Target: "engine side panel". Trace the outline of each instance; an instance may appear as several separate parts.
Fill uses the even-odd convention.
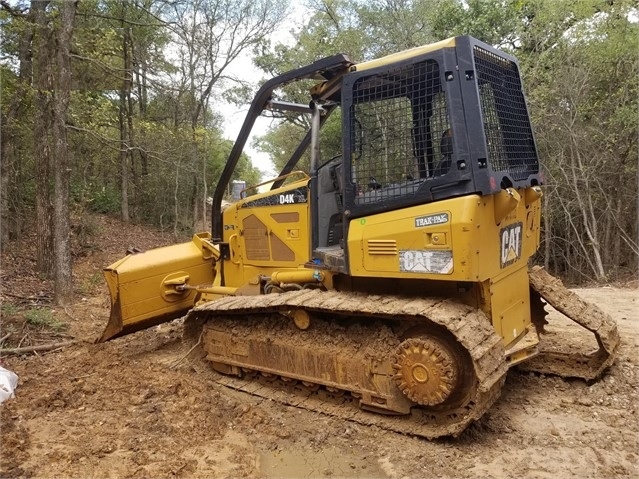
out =
[[[284,269],[297,269],[309,260],[310,251],[309,212],[310,197],[307,178],[266,193],[260,193],[241,200],[224,211],[224,239],[229,245],[230,257],[224,264],[224,280],[226,286],[239,287],[255,280],[258,275],[269,275],[273,272]]]
[[[428,295],[428,280],[481,284],[484,292],[480,299],[480,306],[491,318],[495,329],[503,335],[505,345],[509,344],[527,331],[531,325],[529,292],[527,285],[527,262],[539,246],[540,202],[535,189],[485,196],[471,195],[355,219],[350,222],[348,234],[348,255],[351,274],[357,277],[407,278],[424,281],[424,295]]]

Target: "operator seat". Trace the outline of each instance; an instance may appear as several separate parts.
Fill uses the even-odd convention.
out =
[[[442,135],[440,142],[440,151],[441,157],[433,173],[433,176],[441,176],[447,173],[452,165],[453,148],[452,131],[449,127]]]

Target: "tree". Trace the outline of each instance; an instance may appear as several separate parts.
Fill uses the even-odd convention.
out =
[[[206,225],[207,220],[206,209],[208,195],[207,174],[207,157],[198,155],[197,129],[202,125],[215,126],[215,117],[209,114],[209,102],[214,90],[227,84],[230,79],[227,74],[229,67],[243,53],[263,43],[283,19],[286,3],[282,1],[228,0],[198,0],[191,2],[175,4],[173,16],[175,22],[174,39],[178,49],[177,61],[179,74],[179,94],[187,110],[190,121],[191,137],[188,162],[192,171],[192,193],[189,201],[194,220]],[[180,178],[176,177],[176,185],[179,186]]]
[[[37,185],[36,208],[38,235],[38,264],[41,272],[54,278],[55,303],[65,304],[72,295],[71,269],[69,201],[69,151],[67,147],[66,132],[67,109],[69,105],[71,83],[70,48],[77,2],[54,3],[34,0],[31,4],[35,26],[33,47],[34,53],[34,85],[36,89],[35,129],[36,179]]]
[[[536,123],[539,148],[546,165],[548,203],[545,226],[546,264],[576,281],[592,278],[603,281],[636,271],[636,259],[639,252],[636,227],[637,125],[639,87],[638,83],[639,63],[636,54],[639,47],[639,24],[628,19],[632,2],[615,2],[610,6],[600,9],[594,8],[581,12],[580,21],[568,23],[569,28],[552,44],[536,40],[534,45],[548,45],[535,59],[529,59],[530,70],[527,76],[532,87],[530,96]],[[530,38],[540,35],[531,33]]]

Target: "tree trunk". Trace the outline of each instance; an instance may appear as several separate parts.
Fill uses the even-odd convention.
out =
[[[10,183],[9,179],[10,173],[10,168],[15,161],[13,157],[9,157],[6,138],[8,136],[3,128],[2,134],[4,141],[0,142],[0,155],[2,158],[2,162],[0,162],[0,189],[3,193],[0,197],[0,251],[3,251],[9,241],[10,236],[9,207],[9,202],[8,198],[10,189]],[[6,118],[0,116],[0,121],[3,127],[6,123]]]
[[[31,5],[35,23],[34,42],[33,48],[34,52],[33,76],[36,91],[35,96],[34,142],[36,197],[36,212],[37,248],[36,257],[38,270],[47,278],[52,278],[54,269],[53,240],[52,230],[53,217],[51,174],[52,152],[51,137],[53,118],[52,98],[54,94],[53,87],[53,73],[51,63],[55,44],[46,11],[49,2],[32,0]]]
[[[121,219],[125,222],[130,222],[129,199],[129,172],[128,161],[130,156],[129,151],[128,115],[127,90],[130,89],[129,71],[127,69],[129,64],[127,35],[125,33],[122,38],[123,59],[124,73],[122,87],[120,91],[119,114],[120,141],[119,158],[121,177]],[[124,21],[125,15],[126,2],[123,2],[122,7],[123,8],[121,26],[126,33],[127,28]]]
[[[136,156],[133,152],[137,145],[136,144],[133,117],[134,113],[133,92],[133,61],[134,49],[131,34],[131,27],[124,27],[124,40],[123,44],[124,62],[124,90],[126,106],[125,111],[127,125],[126,132],[126,140],[128,147],[128,160],[131,173],[130,182],[130,192],[128,197],[129,207],[129,216],[136,219],[139,202],[139,191],[141,191],[139,180],[138,169],[136,163]],[[131,209],[133,213],[131,216]]]
[[[16,103],[20,103],[15,101],[16,96],[11,102],[6,115],[0,114],[0,130],[2,137],[0,144],[0,156],[2,160],[0,164],[0,206],[0,250],[4,250],[11,237],[11,232],[15,227],[12,220],[14,216],[10,212],[10,196],[14,197],[14,202],[17,191],[12,183],[14,168],[18,163],[15,158],[15,151],[16,147],[15,143],[17,135],[13,135],[12,126],[16,119]],[[12,137],[13,142],[8,140]]]
[[[77,2],[65,2],[55,3],[33,0],[31,4],[35,25],[33,48],[34,52],[33,77],[36,90],[34,136],[36,175],[37,264],[40,271],[47,277],[54,277],[55,304],[65,304],[72,297],[69,202],[70,168],[66,132],[66,118],[70,97],[71,82],[70,47]],[[55,7],[51,13],[46,12],[49,5]]]
[[[174,240],[177,241],[179,236],[178,235],[179,209],[179,194],[180,163],[179,159],[176,163],[174,195],[173,199],[174,201],[174,217],[173,232]]]
[[[138,58],[136,71],[139,102],[139,111],[141,120],[146,120],[147,106],[148,102],[147,95],[148,97],[147,88],[147,79],[148,71],[146,63],[146,58]],[[142,176],[145,177],[148,175],[148,156],[146,151],[144,148],[140,148],[139,153],[140,153],[142,172]],[[147,54],[138,52],[138,56],[146,55]]]
[[[59,26],[57,32],[57,49],[56,53],[57,83],[54,97],[53,136],[55,140],[54,147],[54,223],[53,227],[55,267],[54,284],[54,302],[59,305],[63,305],[69,302],[73,294],[72,281],[72,263],[70,243],[70,217],[69,213],[70,169],[69,152],[66,131],[66,118],[70,98],[71,80],[70,50],[71,38],[73,30],[77,3],[67,1],[59,4]]]

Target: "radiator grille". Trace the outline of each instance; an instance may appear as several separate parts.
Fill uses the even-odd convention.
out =
[[[360,78],[354,84],[351,122],[353,159],[352,180],[357,186],[356,204],[373,203],[396,197],[415,194],[424,178],[444,175],[451,166],[452,144],[445,93],[441,89],[439,64],[431,59],[409,65],[405,65],[384,73]]]
[[[368,248],[368,254],[373,255],[398,255],[397,244],[395,240],[368,240],[367,244]]]
[[[479,47],[474,46],[474,55],[480,99],[489,158],[487,158],[493,170],[508,172],[516,180],[525,180],[529,175],[538,173],[539,167],[533,137],[518,70],[515,63]]]

